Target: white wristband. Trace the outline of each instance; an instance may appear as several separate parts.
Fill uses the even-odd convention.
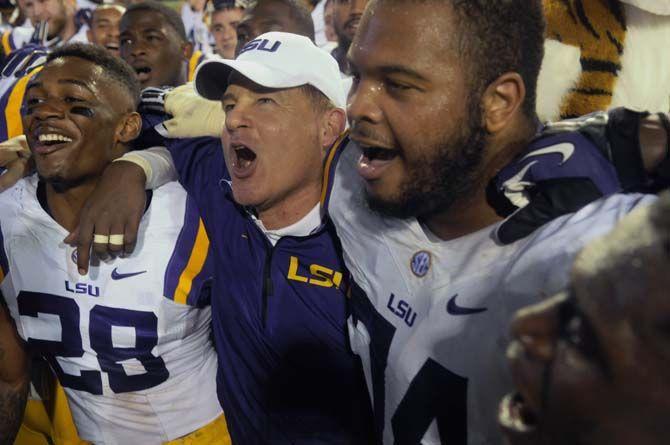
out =
[[[146,179],[146,184],[151,183],[152,175],[152,168],[150,163],[142,157],[132,152],[130,152],[117,159],[113,160],[113,162],[125,161],[133,163],[137,165],[144,171]]]

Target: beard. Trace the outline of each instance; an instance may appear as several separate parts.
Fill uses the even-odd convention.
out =
[[[455,202],[471,195],[480,181],[478,176],[486,144],[486,138],[488,134],[482,124],[482,114],[479,103],[471,100],[468,115],[462,127],[463,131],[456,135],[447,135],[431,150],[427,151],[432,154],[415,160],[408,167],[408,174],[398,193],[394,197],[385,200],[366,193],[366,199],[370,209],[384,216],[397,218],[428,217],[447,211]]]

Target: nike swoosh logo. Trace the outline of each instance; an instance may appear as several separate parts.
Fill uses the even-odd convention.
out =
[[[119,273],[116,268],[112,271],[111,278],[114,280],[119,280],[136,276],[141,274],[146,273],[146,270],[144,271],[129,273]]]
[[[524,166],[517,174],[511,177],[502,184],[503,193],[512,204],[518,208],[522,208],[529,204],[530,202],[526,193],[526,187],[533,185],[533,183],[529,181],[523,181],[522,179],[530,168],[539,161],[533,161]]]
[[[528,157],[537,156],[554,153],[562,154],[562,161],[559,163],[562,164],[569,160],[572,156],[574,154],[575,148],[574,144],[570,143],[562,143],[536,150],[524,156],[521,160],[522,161],[528,158]]]
[[[452,297],[451,297],[447,304],[447,312],[451,315],[470,315],[479,313],[483,312],[487,310],[487,308],[469,308],[458,306],[456,303],[456,298],[459,294],[456,294]]]

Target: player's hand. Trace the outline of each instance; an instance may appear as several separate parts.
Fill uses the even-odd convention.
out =
[[[544,224],[562,215],[574,212],[601,197],[621,191],[621,185],[615,168],[605,156],[585,137],[578,133],[565,133],[537,139],[515,160],[499,172],[489,185],[487,192],[488,201],[498,214],[506,218],[498,227],[496,233],[497,240],[505,245],[525,237]]]
[[[651,114],[646,112],[640,112],[620,107],[606,112],[597,112],[578,118],[547,124],[542,135],[549,135],[575,131],[586,137],[597,147],[616,169],[624,191],[655,192],[670,185],[670,117],[664,113]]]
[[[104,172],[96,188],[85,204],[82,210],[78,227],[65,239],[66,243],[77,247],[77,262],[80,275],[85,275],[88,270],[91,253],[101,258],[106,258],[109,253],[115,255],[132,253],[135,247],[140,221],[145,210],[146,202],[145,183],[146,179],[144,171],[134,163],[128,162],[113,162]],[[123,235],[122,243],[113,242],[112,235]],[[99,240],[107,238],[104,243]],[[98,241],[94,243],[97,234]]]
[[[220,137],[225,123],[225,115],[220,102],[204,99],[197,94],[191,82],[165,93],[165,112],[173,117],[162,123],[169,138],[186,138],[207,136]]]
[[[487,196],[489,202],[498,214],[507,218],[499,227],[497,233],[498,240],[506,245],[526,236],[542,225],[562,215],[574,212],[600,197],[620,191],[633,191],[654,192],[670,185],[670,122],[664,114],[651,115],[618,107],[608,112],[598,112],[579,118],[548,124],[541,136],[548,138],[563,138],[582,139],[589,142],[576,144],[574,152],[568,159],[557,150],[539,156],[526,152],[501,171],[489,185]]]
[[[18,180],[28,175],[32,169],[31,158],[30,153],[25,136],[21,135],[10,139],[4,142],[0,143],[0,168],[7,170],[0,177],[0,192],[12,187]]]

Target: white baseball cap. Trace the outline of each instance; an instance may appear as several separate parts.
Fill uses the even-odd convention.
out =
[[[289,88],[309,84],[319,90],[339,108],[346,109],[346,95],[337,62],[330,54],[319,48],[307,37],[285,32],[268,32],[247,43],[235,60],[213,59],[203,62],[196,70],[194,83],[196,91],[200,96],[210,100],[220,100],[227,88],[231,72],[236,71],[255,83],[268,88]]]

